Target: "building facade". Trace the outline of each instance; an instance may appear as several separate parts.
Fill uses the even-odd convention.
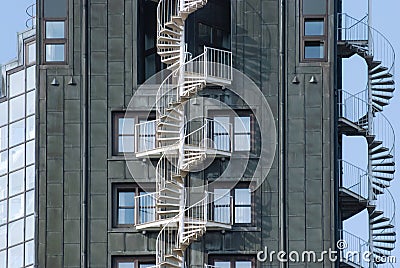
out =
[[[21,35],[19,45],[21,53],[17,61],[3,67],[1,122],[0,232],[7,238],[0,243],[0,267],[166,267],[388,267],[394,267],[388,260],[396,242],[394,202],[389,190],[394,174],[394,131],[383,112],[394,92],[394,52],[386,38],[370,26],[366,18],[359,20],[342,13],[342,1],[312,0],[189,0],[39,0],[36,4],[36,28]],[[368,65],[368,85],[366,90],[354,95],[342,88],[342,59],[358,54]],[[364,136],[368,147],[368,168],[358,167],[346,161],[342,142],[345,136]],[[366,210],[368,215],[369,238],[364,240],[344,230],[343,222]],[[333,252],[371,252],[371,261],[348,258],[333,260],[326,254]],[[300,253],[287,262],[278,261],[277,251]],[[342,249],[336,242],[345,240],[348,246]],[[17,157],[18,151],[27,157],[22,161]]]

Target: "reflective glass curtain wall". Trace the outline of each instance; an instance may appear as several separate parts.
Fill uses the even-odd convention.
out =
[[[0,268],[34,267],[34,236],[35,222],[34,215],[35,193],[35,93],[36,70],[34,50],[36,44],[32,41],[24,44],[24,58],[22,66],[16,67],[12,64],[13,68],[6,70],[6,96],[0,99]]]

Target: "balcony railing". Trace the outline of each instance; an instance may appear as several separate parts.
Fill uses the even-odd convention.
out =
[[[342,262],[352,265],[356,267],[370,267],[368,260],[364,257],[363,259],[363,254],[366,253],[371,252],[370,244],[366,241],[344,230],[340,230],[341,238],[345,243],[344,248],[340,254]],[[370,257],[373,258],[373,256]]]
[[[344,160],[340,160],[339,163],[341,178],[340,182],[340,186],[351,191],[356,194],[362,198],[367,200],[369,196],[370,182],[370,177],[368,176],[368,172]]]

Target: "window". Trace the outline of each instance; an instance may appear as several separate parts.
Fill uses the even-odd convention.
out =
[[[253,139],[252,137],[254,132],[253,121],[253,116],[250,111],[237,111],[237,114],[224,114],[220,112],[215,112],[218,114],[213,116],[214,122],[212,129],[213,133],[212,132],[213,139],[216,149],[229,151],[231,144],[230,138],[234,139],[233,140],[233,148],[235,152],[248,152],[253,150]],[[233,134],[232,132],[233,137],[229,137],[229,130],[232,125]]]
[[[204,23],[200,22],[199,22],[197,28],[198,26],[198,31],[197,29],[198,34],[197,39],[198,49],[197,53],[202,53],[204,49],[204,46],[212,47],[214,48],[225,49],[229,50],[230,48],[230,33],[214,26],[210,26]]]
[[[252,224],[253,220],[252,211],[253,198],[250,189],[245,186],[249,185],[240,185],[233,189],[219,188],[214,188],[213,210],[211,211],[213,219],[217,222],[225,223],[229,224],[232,223],[236,225],[247,225]],[[232,214],[232,221],[231,218],[231,212]],[[230,197],[230,196],[232,196],[232,201]]]
[[[44,61],[48,64],[66,64],[67,40],[67,27],[68,5],[66,0],[44,0],[43,17],[43,22],[42,29],[43,27],[44,45]]]
[[[151,257],[143,257],[129,257],[123,256],[125,257],[113,257],[113,262],[112,267],[115,268],[148,268],[154,266],[155,266],[155,259]]]
[[[128,113],[118,112],[113,115],[114,119],[113,134],[114,139],[113,144],[113,155],[117,155],[130,154],[137,152],[141,152],[149,150],[154,149],[156,145],[156,137],[155,133],[156,129],[155,121],[155,114],[151,113],[148,117],[145,113]],[[139,139],[135,140],[135,126],[137,133]],[[137,122],[140,124],[136,127]]]
[[[139,83],[143,83],[149,78],[153,75],[162,70],[162,66],[161,59],[157,52],[156,42],[157,30],[157,20],[156,16],[157,12],[157,2],[155,1],[139,0],[139,8],[138,25],[146,25],[146,27],[139,27],[138,32],[138,62],[138,77]]]
[[[253,256],[244,255],[244,256],[237,255],[229,256],[226,255],[222,256],[211,256],[210,259],[210,264],[216,267],[217,268],[254,268],[255,266],[255,257]]]
[[[303,61],[326,61],[326,55],[327,35],[326,31],[327,11],[327,4],[326,0],[302,0],[302,53],[301,53]]]
[[[148,193],[144,191],[135,185],[115,185],[114,188],[113,200],[114,206],[114,214],[113,218],[115,227],[121,227],[144,223],[154,221],[155,217],[155,201],[153,193]],[[135,197],[139,197],[140,198],[135,201]]]

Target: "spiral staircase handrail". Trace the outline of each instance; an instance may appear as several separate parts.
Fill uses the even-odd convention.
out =
[[[388,71],[394,75],[395,55],[395,51],[393,46],[390,42],[382,33],[366,23],[363,19],[359,20],[351,16],[346,13],[338,13],[338,20],[342,23],[338,25],[338,40],[345,41],[370,40],[368,39],[372,37],[372,43],[368,45],[368,50],[369,54],[374,56],[377,60],[381,61],[383,65],[388,67]],[[343,26],[343,20],[346,24]],[[349,26],[346,25],[349,20]],[[379,46],[381,50],[377,50]]]

